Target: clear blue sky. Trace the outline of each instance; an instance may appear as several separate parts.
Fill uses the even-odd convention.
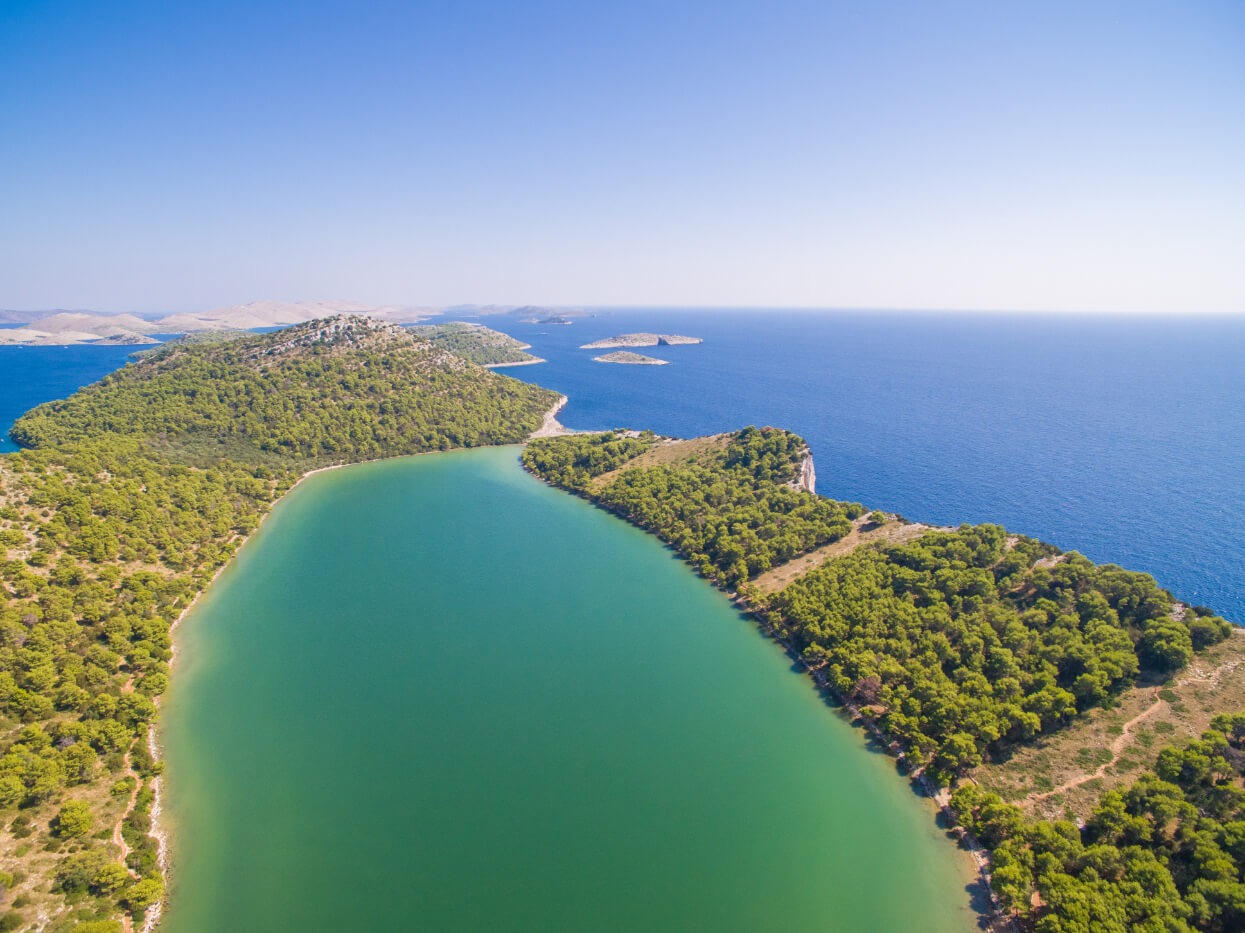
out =
[[[460,302],[1092,310],[1245,311],[1245,2],[1112,2],[585,2],[124,2],[4,0],[0,5],[0,307],[192,310],[262,298],[341,298],[409,304]]]

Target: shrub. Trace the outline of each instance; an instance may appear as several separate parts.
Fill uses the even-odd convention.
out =
[[[89,806],[84,802],[75,800],[67,803],[63,806],[53,821],[53,830],[56,835],[63,838],[75,838],[84,836],[88,834],[93,824],[93,819]]]

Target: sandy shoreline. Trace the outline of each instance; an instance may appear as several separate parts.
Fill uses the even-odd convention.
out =
[[[529,435],[529,440],[541,438],[564,436],[588,432],[575,431],[567,428],[558,421],[556,415],[568,404],[568,398],[563,395],[551,410],[545,413],[541,427]]]
[[[540,358],[533,358],[535,359],[521,361],[484,364],[484,368],[495,369],[519,366],[533,365],[547,362],[547,360]]]

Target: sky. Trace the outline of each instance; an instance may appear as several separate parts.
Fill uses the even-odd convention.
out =
[[[1163,0],[1008,2],[648,2],[366,2],[3,0],[0,4],[0,307],[190,312],[257,299],[343,299],[414,306],[464,303],[1245,313],[1245,3]]]

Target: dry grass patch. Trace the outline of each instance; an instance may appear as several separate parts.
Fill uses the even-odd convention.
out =
[[[726,433],[687,439],[660,439],[656,445],[615,470],[600,475],[591,480],[590,489],[599,490],[610,484],[621,471],[637,467],[674,466],[691,463],[707,463],[720,459],[725,453],[733,434]]]
[[[1230,639],[1196,656],[1188,669],[1168,684],[1147,684],[1127,690],[1114,710],[1093,709],[1070,726],[1031,745],[1016,749],[1006,761],[982,765],[972,776],[983,787],[1043,818],[1062,818],[1069,813],[1084,819],[1106,790],[1130,784],[1144,771],[1153,767],[1162,748],[1182,745],[1208,728],[1211,719],[1220,713],[1245,711],[1245,629],[1238,629]]]
[[[880,525],[872,522],[867,513],[854,521],[852,531],[845,537],[799,556],[760,575],[753,580],[753,586],[762,593],[777,592],[828,560],[848,555],[859,547],[869,544],[898,544],[910,541],[933,529],[927,525],[916,523],[907,524],[893,518]]]
[[[126,777],[124,772],[107,772],[101,767],[100,778],[90,784],[76,786],[41,805],[9,812],[0,829],[0,870],[15,875],[15,885],[5,893],[1,914],[18,900],[20,913],[32,929],[37,929],[77,908],[105,909],[117,917],[120,913],[114,899],[83,894],[68,904],[63,894],[50,892],[49,880],[55,876],[57,864],[67,856],[88,849],[103,849],[110,861],[120,861],[120,851],[110,840],[114,829],[124,816],[129,797],[110,793],[113,783]],[[51,823],[63,805],[72,800],[85,801],[91,809],[94,825],[84,838],[60,839],[52,832]]]

